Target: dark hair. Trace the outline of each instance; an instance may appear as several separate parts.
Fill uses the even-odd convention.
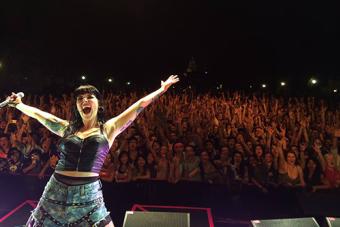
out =
[[[65,137],[70,135],[74,133],[80,129],[83,125],[83,122],[81,117],[77,109],[76,100],[76,98],[80,95],[84,94],[89,93],[95,96],[98,100],[99,107],[98,108],[98,113],[97,120],[100,126],[101,130],[105,121],[105,115],[104,108],[102,105],[103,101],[102,100],[102,96],[96,87],[95,87],[91,85],[82,85],[77,88],[74,91],[75,100],[73,101],[75,102],[72,108],[71,112],[71,116],[70,123],[68,127],[65,132]]]
[[[139,170],[138,161],[141,157],[143,159],[145,163],[143,167],[143,171],[146,172],[147,168],[147,160],[145,156],[143,155],[138,155],[134,164],[134,166],[138,172]]]
[[[306,165],[304,169],[304,176],[306,180],[307,186],[308,187],[321,183],[321,178],[322,170],[320,162],[315,158],[313,156],[312,158],[308,158],[306,161]],[[308,177],[310,174],[309,168],[307,166],[309,161],[313,161],[315,163],[316,167],[312,176],[312,182]]]
[[[235,155],[237,155],[237,154],[241,156],[241,161],[239,169],[240,173],[241,176],[244,177],[246,169],[246,167],[245,169],[246,165],[243,154],[241,152],[235,151],[232,156],[231,163],[233,166],[235,163]]]

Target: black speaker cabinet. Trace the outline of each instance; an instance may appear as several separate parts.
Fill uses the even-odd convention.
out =
[[[295,218],[293,219],[284,219],[264,220],[252,220],[251,222],[253,227],[319,227],[319,225],[314,218]]]
[[[328,226],[331,227],[340,227],[340,219],[339,217],[335,218],[337,217],[328,217],[326,218]]]
[[[190,214],[188,213],[184,213],[162,212],[153,212],[127,211],[125,215],[123,226],[124,227],[190,227]]]

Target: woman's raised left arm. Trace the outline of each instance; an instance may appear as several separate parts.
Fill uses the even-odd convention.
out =
[[[114,138],[126,129],[136,118],[143,110],[146,107],[151,103],[157,99],[164,93],[167,91],[170,86],[178,82],[179,78],[175,75],[171,75],[165,82],[161,81],[161,87],[157,90],[146,96],[140,99],[119,115],[107,121],[104,125],[104,129],[107,135],[109,140],[112,142]]]

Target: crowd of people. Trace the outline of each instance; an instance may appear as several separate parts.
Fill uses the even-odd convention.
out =
[[[227,188],[238,190],[245,186],[251,186],[263,192],[279,187],[302,188],[313,191],[337,188],[340,186],[340,156],[338,152],[340,146],[338,139],[340,135],[340,103],[328,102],[313,97],[293,98],[276,97],[263,94],[259,95],[247,95],[240,92],[226,92],[215,95],[209,94],[196,94],[186,92],[182,94],[173,94],[169,93],[143,111],[129,128],[116,139],[107,156],[100,174],[102,181],[119,183],[123,182],[153,180],[166,181],[173,183],[181,181],[192,181],[226,185]],[[43,178],[52,174],[59,158],[58,149],[59,137],[54,135],[36,121],[12,108],[0,108],[0,174],[25,174]],[[71,114],[71,104],[74,97],[63,94],[62,97],[29,95],[23,101],[28,104],[53,114],[63,119],[69,119]],[[117,95],[109,92],[104,92],[104,107],[107,119],[116,116],[138,99],[138,95],[134,93]]]

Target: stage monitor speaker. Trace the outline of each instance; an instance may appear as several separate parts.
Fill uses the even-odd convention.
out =
[[[332,217],[326,217],[327,222],[329,227],[340,227],[340,218]]]
[[[319,225],[314,218],[295,218],[293,219],[283,219],[263,220],[252,220],[251,222],[253,227],[319,227]]]
[[[188,213],[161,212],[153,212],[127,211],[125,215],[123,226],[124,227],[190,227],[190,214]]]

